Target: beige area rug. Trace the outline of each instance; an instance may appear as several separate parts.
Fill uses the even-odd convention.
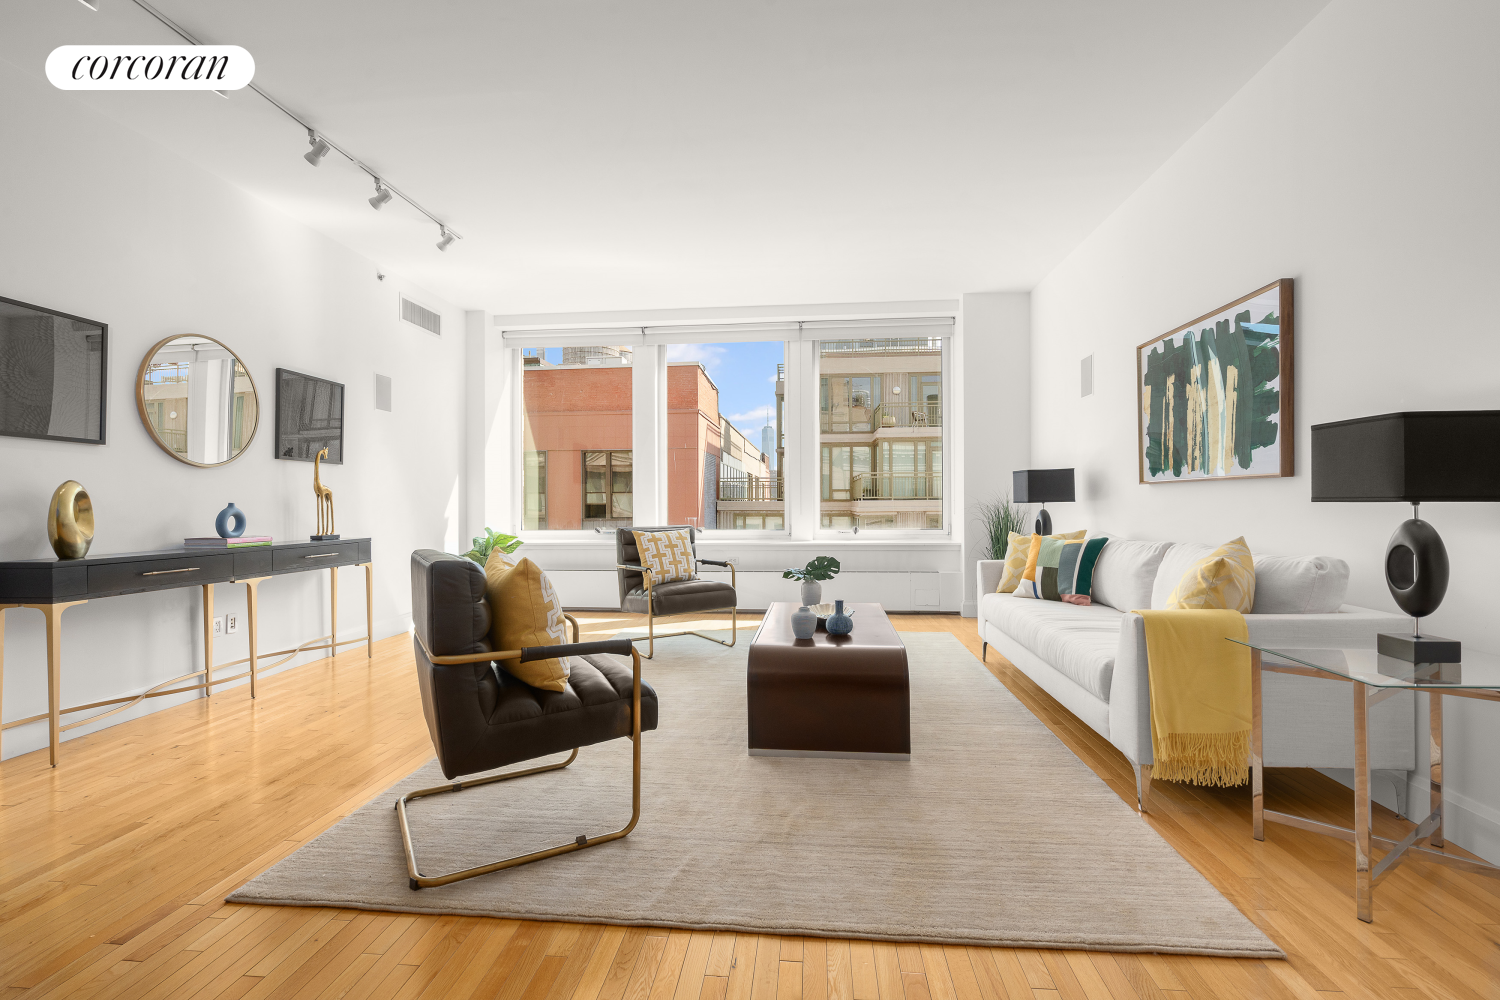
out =
[[[228,897],[232,901],[981,945],[1281,957],[1283,953],[1007,691],[951,634],[903,633],[911,670],[913,759],[901,763],[755,757],[746,754],[745,666],[749,636],[731,650],[688,635],[661,640],[644,671],[660,697],[660,728],[644,736],[642,819],[625,840],[442,887],[410,891],[393,804],[401,791],[444,783],[435,762],[427,764]],[[410,811],[423,872],[446,872],[616,829],[629,815],[629,740],[585,749],[563,770],[417,801]]]

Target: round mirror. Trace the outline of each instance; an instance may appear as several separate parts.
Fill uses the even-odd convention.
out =
[[[252,379],[240,359],[221,342],[197,334],[163,339],[147,353],[138,373],[137,398],[141,419],[157,444],[169,455],[187,464],[203,467],[224,464],[238,457],[254,438],[259,416],[258,396]]]

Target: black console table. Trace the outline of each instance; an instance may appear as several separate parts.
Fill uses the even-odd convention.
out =
[[[325,542],[295,542],[232,549],[186,548],[92,557],[74,560],[40,559],[0,562],[0,695],[3,699],[4,627],[6,610],[31,607],[45,616],[48,669],[48,713],[5,723],[0,730],[48,719],[51,765],[57,766],[62,732],[127,709],[143,699],[196,690],[208,694],[213,686],[249,676],[250,697],[256,697],[256,680],[260,657],[283,656],[271,668],[302,652],[327,648],[331,657],[339,645],[366,642],[368,658],[373,656],[373,567],[369,537]],[[109,699],[71,707],[61,707],[61,616],[66,609],[92,600],[129,594],[200,586],[203,592],[204,668],[163,682],[138,695]],[[263,654],[258,653],[258,585],[273,576],[329,569],[331,594],[331,632],[292,649]],[[242,583],[246,586],[249,657],[214,666],[213,587],[219,583]],[[338,567],[362,566],[366,574],[367,635],[362,639],[337,640]],[[60,717],[92,709],[107,710],[63,726]],[[247,671],[215,679],[214,670],[248,663]],[[169,686],[200,677],[202,682],[179,687]]]

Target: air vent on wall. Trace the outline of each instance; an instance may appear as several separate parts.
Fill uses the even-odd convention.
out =
[[[425,330],[436,335],[441,335],[441,315],[409,299],[403,295],[400,299],[401,320]]]

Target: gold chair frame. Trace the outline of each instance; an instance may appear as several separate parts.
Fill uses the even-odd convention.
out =
[[[395,805],[409,873],[409,886],[412,890],[443,885],[595,846],[625,837],[635,828],[640,816],[641,742],[641,655],[632,645],[633,677],[632,706],[632,813],[629,823],[620,830],[596,837],[578,836],[574,842],[442,875],[424,876],[420,872],[408,823],[407,807],[411,800],[565,768],[577,758],[579,748],[574,748],[570,756],[563,762],[412,791],[398,798]],[[523,654],[521,649],[449,656],[433,656],[418,634],[418,640],[431,663],[442,665],[486,662],[519,659]],[[565,618],[572,623],[574,642],[578,643],[580,632],[578,622],[572,615],[564,614]]]
[[[648,612],[648,637],[636,638],[631,641],[648,641],[648,650],[645,659],[654,659],[654,620],[653,571],[648,567],[640,565],[617,564],[617,570],[625,570],[642,573],[646,588]],[[731,613],[731,639],[727,642],[698,631],[690,630],[667,633],[660,637],[665,638],[691,634],[728,647],[735,647],[737,640],[737,604],[724,608],[715,608],[683,613],[699,615],[721,613],[726,610]],[[733,563],[727,563],[731,576],[731,588],[735,593],[737,602],[737,573]],[[717,562],[695,559],[695,565],[708,562],[712,565]],[[664,615],[663,618],[674,618],[680,615]]]

